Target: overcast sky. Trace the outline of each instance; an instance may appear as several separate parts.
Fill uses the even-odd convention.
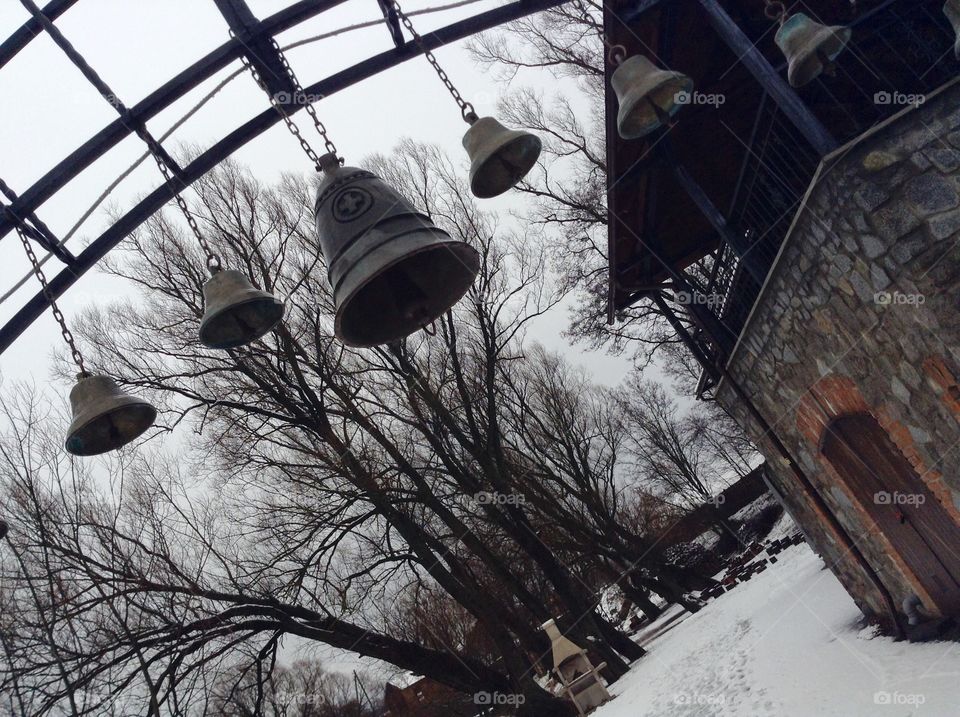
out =
[[[58,19],[57,25],[127,106],[133,105],[174,75],[228,39],[227,26],[210,0],[84,0]],[[47,36],[40,36],[0,71],[0,137],[0,176],[20,194],[70,152],[117,116]],[[437,143],[468,167],[460,142],[466,127],[455,104],[422,56],[320,101],[316,107],[347,163],[356,163],[369,153],[390,150],[402,136]],[[113,148],[37,211],[58,236],[64,237],[105,188],[145,150],[141,142],[132,136]],[[163,143],[172,149],[183,143],[204,149],[267,106],[262,92],[245,73],[231,82]],[[304,86],[393,46],[383,24],[292,49],[287,55]],[[3,381],[32,377],[41,384],[50,376],[50,355],[60,335],[48,310],[0,359]],[[267,182],[285,172],[311,172],[311,167],[295,141],[280,123],[234,155]],[[462,41],[435,53],[459,88],[481,115],[493,114],[501,87],[488,72],[471,64]],[[625,362],[600,355],[584,355],[580,347],[568,347],[560,336],[567,314],[561,307],[533,328],[534,337],[582,362],[604,383],[616,383],[623,374]],[[351,0],[279,36],[282,45],[381,17],[374,0]],[[127,286],[93,269],[59,302],[68,318],[84,307],[125,294]],[[127,212],[136,199],[160,184],[159,171],[151,160],[144,163],[113,192],[104,206]],[[239,65],[238,61],[151,120],[148,127],[157,138]],[[29,269],[19,243],[12,233],[1,242],[2,294]],[[421,33],[500,4],[488,0],[413,19]],[[67,245],[75,254],[108,226],[103,207],[81,226]],[[0,32],[5,38],[30,16],[18,1],[0,2]],[[0,306],[0,320],[6,321],[38,288],[32,280]],[[549,94],[557,85],[550,76],[533,70],[515,80]],[[290,0],[247,0],[254,13],[262,19],[290,4]],[[516,196],[482,202],[483,208],[504,211],[519,200]],[[315,146],[321,146],[302,111],[296,119]],[[403,3],[406,11],[447,4],[420,0]],[[63,267],[53,259],[44,268],[51,278]]]

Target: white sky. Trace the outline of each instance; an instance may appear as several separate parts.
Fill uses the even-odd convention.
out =
[[[211,0],[84,0],[55,22],[126,105],[133,105],[178,72],[228,39],[227,26]],[[0,71],[0,176],[20,194],[70,152],[117,116],[47,36],[40,36]],[[414,59],[319,102],[316,109],[348,163],[356,163],[373,151],[389,152],[402,136],[438,143],[469,167],[459,141],[466,127],[455,104],[423,57]],[[141,141],[131,136],[104,155],[37,211],[58,236],[63,237],[103,190],[145,150]],[[169,149],[183,143],[205,148],[267,106],[265,97],[249,76],[243,75],[234,80],[164,142]],[[385,26],[379,25],[290,50],[288,57],[304,86],[393,46]],[[49,377],[50,355],[60,336],[49,311],[0,357],[0,373],[6,381],[31,377],[41,384]],[[311,167],[295,141],[280,123],[234,155],[267,182],[288,171],[310,172]],[[494,114],[500,87],[488,73],[470,63],[462,41],[436,51],[436,55],[466,98],[474,103],[479,114]],[[566,309],[557,309],[533,328],[533,337],[587,365],[601,383],[615,384],[624,373],[626,362],[603,355],[585,355],[579,347],[569,347],[559,334],[566,324]],[[375,0],[351,0],[279,36],[281,45],[382,16]],[[91,303],[107,301],[128,291],[123,283],[92,269],[59,302],[68,318]],[[124,211],[162,180],[156,167],[149,159],[118,187],[104,206]],[[241,66],[236,62],[149,122],[151,132],[158,138],[219,81]],[[21,246],[12,232],[0,244],[1,287],[5,292],[28,268]],[[462,8],[413,18],[421,34],[500,4],[486,0]],[[101,208],[81,228],[67,245],[75,254],[109,225]],[[0,35],[6,37],[30,16],[18,1],[0,2]],[[32,280],[0,307],[0,321],[6,321],[38,288]],[[551,76],[532,70],[514,81],[550,93],[556,85]],[[292,0],[247,0],[254,14],[262,19],[290,4]],[[481,202],[484,208],[504,210],[516,205],[517,196]],[[296,119],[314,146],[322,146],[302,111]],[[404,2],[406,11],[444,4],[444,0]],[[53,259],[44,268],[52,278],[62,266]]]

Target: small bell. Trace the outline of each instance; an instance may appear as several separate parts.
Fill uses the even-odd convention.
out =
[[[461,141],[471,160],[470,185],[472,193],[479,198],[490,198],[500,195],[517,184],[535,165],[541,150],[541,139],[528,132],[508,129],[493,117],[477,118],[472,114],[473,121]]]
[[[668,119],[676,114],[682,105],[680,97],[691,92],[694,85],[690,77],[678,72],[658,69],[645,55],[634,55],[618,65],[611,78],[611,84],[618,98],[619,106],[617,125],[620,136],[625,139],[641,138],[664,125]]]
[[[943,7],[943,11],[954,30],[956,37],[954,44],[954,54],[957,59],[960,59],[960,0],[946,0]]]
[[[209,348],[226,349],[238,347],[252,342],[264,335],[277,325],[283,317],[284,303],[271,294],[257,289],[243,272],[233,270],[223,270],[213,274],[203,287],[205,310],[200,326],[199,334],[201,343]]]
[[[788,79],[791,86],[796,87],[804,86],[825,71],[829,72],[836,57],[843,51],[851,36],[851,30],[843,26],[826,26],[812,20],[804,13],[796,13],[786,19],[776,33],[775,42],[788,60]]]
[[[321,157],[320,163],[324,173],[315,205],[315,221],[322,252],[325,258],[336,307],[335,335],[349,346],[370,347],[400,339],[430,324],[455,304],[468,290],[479,270],[480,254],[469,244],[455,239],[435,225],[392,188],[369,171],[353,167],[341,167],[335,153]]]
[[[0,540],[6,537],[9,531],[9,527],[8,523],[4,520],[0,519]]]
[[[157,415],[156,409],[146,401],[124,393],[109,376],[97,375],[81,375],[70,394],[73,417],[64,446],[69,453],[80,456],[91,456],[114,450],[134,440],[152,425]]]

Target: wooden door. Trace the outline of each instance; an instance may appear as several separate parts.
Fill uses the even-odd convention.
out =
[[[824,439],[821,451],[843,479],[855,497],[934,600],[944,615],[960,615],[960,528],[930,491],[912,466],[873,417],[865,413],[840,417],[829,425]],[[858,540],[870,536],[854,536]]]

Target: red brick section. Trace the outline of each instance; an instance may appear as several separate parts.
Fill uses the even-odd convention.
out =
[[[907,427],[892,418],[884,406],[873,407],[868,404],[852,379],[841,375],[832,375],[821,378],[801,400],[797,414],[797,428],[814,449],[813,453],[831,481],[845,492],[861,524],[869,529],[883,547],[883,551],[894,563],[906,581],[927,606],[935,604],[920,584],[912,570],[878,529],[875,522],[855,498],[841,477],[819,451],[824,435],[825,427],[836,418],[854,413],[867,413],[873,416],[910,463],[929,489],[955,521],[960,522],[960,513],[953,504],[951,492],[944,482],[942,474],[926,466]],[[960,400],[954,399],[957,414],[960,419]],[[947,371],[940,376],[951,376]]]
[[[960,387],[957,380],[940,357],[930,357],[923,362],[922,367],[925,374],[932,383],[939,388],[941,400],[954,415],[960,419]]]

